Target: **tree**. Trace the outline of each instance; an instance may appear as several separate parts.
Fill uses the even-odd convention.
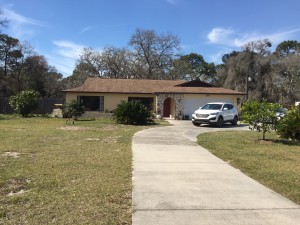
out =
[[[102,56],[105,77],[114,78],[119,78],[126,79],[133,78],[134,74],[132,66],[132,55],[127,49],[123,48],[117,48],[110,46],[109,46],[103,49]]]
[[[261,56],[269,55],[270,53],[270,52],[269,48],[272,47],[272,44],[270,40],[268,39],[264,39],[262,40],[252,41],[248,43],[241,47],[246,51],[256,53]]]
[[[249,123],[249,129],[264,133],[262,139],[265,140],[265,133],[276,129],[278,125],[278,121],[276,115],[276,110],[280,108],[279,104],[270,103],[264,100],[261,103],[257,101],[249,101],[245,102],[242,108],[242,116],[243,120]]]
[[[63,97],[61,92],[63,88],[63,81],[62,83],[63,76],[60,72],[59,74],[57,70],[55,67],[49,65],[47,73],[45,75],[44,83],[45,97],[51,98],[49,97],[54,97],[58,98],[59,97]]]
[[[174,76],[171,78],[180,79],[185,79],[194,80],[198,79],[202,81],[208,82],[212,82],[213,81],[216,74],[216,71],[214,63],[208,63],[204,60],[203,56],[195,53],[190,53],[190,54],[182,56],[177,60],[174,61],[173,66],[171,73]]]
[[[46,92],[45,81],[49,68],[47,61],[44,56],[40,55],[32,55],[34,56],[27,57],[25,63],[24,68],[24,72],[26,77],[27,83],[27,87],[30,89],[37,91],[42,97],[46,96]]]
[[[273,90],[276,95],[278,101],[285,105],[289,106],[293,104],[297,100],[300,98],[300,55],[292,54],[287,55],[279,58],[275,58],[272,68],[272,84]]]
[[[26,86],[27,80],[25,72],[24,74],[24,69],[27,58],[33,55],[34,51],[32,47],[29,43],[25,42],[19,44],[19,55],[13,59],[13,61],[11,65],[12,71],[11,70],[10,80],[11,86],[13,90],[13,93],[17,93],[29,88]]]
[[[92,48],[84,48],[81,53],[71,76],[66,79],[64,79],[65,84],[66,82],[66,87],[69,88],[77,87],[83,84],[87,77],[105,77],[104,72],[105,71],[104,67],[103,58],[101,52],[96,50]]]
[[[270,56],[270,50],[271,44],[269,40],[265,39],[265,40],[252,41],[243,46],[243,51],[239,52],[234,51],[229,54],[225,54],[222,59],[224,63],[222,67],[218,67],[216,83],[220,82],[220,80],[224,82],[223,87],[232,89],[237,90],[243,92],[249,92],[249,98],[259,100],[263,99],[274,100],[272,93],[271,70],[272,60]],[[246,81],[251,77],[251,83]]]
[[[300,105],[299,105],[292,108],[283,119],[279,125],[277,133],[283,137],[284,138],[295,140],[300,140]]]
[[[39,95],[37,92],[30,90],[26,90],[28,91],[23,91],[18,94],[15,96],[11,96],[9,100],[9,103],[10,105],[14,110],[16,112],[23,117],[27,117],[32,110],[36,109],[38,105],[38,101]]]
[[[231,53],[227,53],[222,56],[222,61],[224,64],[227,63],[231,56],[232,57],[236,56],[240,53],[236,51],[232,51]]]
[[[146,79],[164,79],[165,75],[169,72],[172,66],[172,62],[176,59],[179,54],[179,46],[180,42],[178,37],[172,34],[167,34],[157,35],[154,30],[149,30],[137,29],[130,39],[129,44],[133,49],[134,61],[137,65],[133,68],[137,69],[136,74],[140,74],[141,78]]]
[[[75,119],[79,117],[84,114],[85,110],[85,107],[79,102],[75,100],[73,100],[69,102],[63,107],[63,117],[66,118],[73,118]],[[74,125],[74,120],[73,123]]]
[[[9,85],[11,77],[10,76],[12,73],[14,68],[14,64],[18,59],[22,57],[22,53],[19,47],[20,45],[19,40],[9,36],[5,34],[0,34],[0,93],[4,96],[10,95],[11,91],[12,92]]]
[[[296,41],[288,40],[289,41],[284,41],[279,44],[276,49],[276,54],[281,57],[285,57],[294,54],[299,55],[300,53],[300,43]]]

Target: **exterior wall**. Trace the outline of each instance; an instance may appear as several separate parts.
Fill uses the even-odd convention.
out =
[[[170,98],[171,98],[171,114],[173,118],[178,118],[183,114],[184,104],[183,106],[184,99],[184,95],[182,94],[159,94],[157,97],[157,114],[163,117],[163,113],[164,103],[165,99]],[[173,101],[173,106],[172,104]]]
[[[127,101],[129,97],[153,97],[153,110],[159,115],[163,118],[163,108],[165,99],[171,97],[171,114],[173,118],[179,118],[181,119],[183,115],[187,115],[191,118],[192,113],[201,106],[209,102],[226,102],[233,103],[240,112],[241,105],[239,101],[238,103],[238,98],[242,99],[242,96],[236,95],[232,95],[200,94],[161,94],[157,95],[147,94],[125,94],[103,93],[66,93],[66,102],[73,100],[77,100],[77,96],[104,96],[104,108],[105,112],[110,112],[116,108],[117,104],[119,104],[122,100]]]
[[[105,93],[66,93],[66,102],[68,102],[72,100],[77,100],[77,96],[104,96],[104,110],[109,112],[115,109],[119,103],[123,100],[124,101],[128,101],[128,97],[153,97],[153,107],[155,111],[156,109],[156,97],[155,95],[147,94],[125,94]]]
[[[241,98],[241,96],[233,95],[219,95],[213,94],[215,95],[209,94],[185,94],[184,97],[184,112],[183,110],[184,115],[189,115],[189,118],[191,118],[192,113],[197,109],[207,103],[212,102],[224,102],[233,103],[239,112],[241,106],[240,103],[238,105],[238,98]]]
[[[175,100],[171,98],[170,105],[170,114],[171,114],[173,118],[175,118],[176,112],[176,104]]]

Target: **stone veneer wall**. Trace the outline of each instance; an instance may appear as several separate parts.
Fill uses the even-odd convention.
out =
[[[157,97],[157,114],[161,116],[161,118],[163,117],[163,113],[164,103],[165,99],[170,98],[174,99],[175,101],[175,118],[178,119],[179,115],[183,116],[184,104],[184,95],[182,94],[159,94]]]

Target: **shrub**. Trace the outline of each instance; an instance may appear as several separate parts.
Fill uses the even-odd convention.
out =
[[[151,112],[139,101],[130,101],[128,102],[122,101],[113,112],[113,119],[118,123],[130,125],[136,124],[139,125],[143,125],[148,123],[151,117]]]
[[[278,127],[277,133],[284,138],[295,140],[300,140],[300,105],[299,105],[297,106],[296,106],[289,111],[288,112],[280,123]]]
[[[75,100],[73,100],[64,105],[63,110],[63,117],[66,118],[77,118],[84,114],[85,110],[85,107],[80,103]]]
[[[252,130],[256,130],[263,133],[263,141],[265,138],[265,134],[266,132],[270,132],[272,130],[276,130],[278,125],[278,121],[276,115],[276,110],[280,108],[279,104],[270,103],[265,101],[261,102],[253,101],[248,101],[243,105],[242,110],[242,117],[248,124],[249,122],[249,128]]]
[[[32,90],[25,90],[14,96],[11,96],[9,100],[9,103],[12,108],[15,112],[23,117],[27,117],[31,111],[37,108],[38,104],[39,94],[36,92]]]

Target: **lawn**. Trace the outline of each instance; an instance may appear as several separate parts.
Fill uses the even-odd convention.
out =
[[[296,143],[289,141],[280,140],[275,133],[267,134],[267,138],[272,140],[264,141],[258,139],[261,138],[261,133],[256,132],[244,131],[237,132],[237,131],[224,132],[216,132],[200,134],[198,137],[198,144],[206,148],[218,157],[228,162],[233,166],[254,179],[284,196],[290,199],[296,203],[300,204],[300,142]]]
[[[66,125],[64,119],[35,117],[29,118],[19,118],[0,116],[0,123],[0,224],[131,224],[132,161],[131,142],[134,133],[148,127],[142,126],[133,126],[117,125],[110,119],[102,119],[91,121],[78,121],[73,125]]]

